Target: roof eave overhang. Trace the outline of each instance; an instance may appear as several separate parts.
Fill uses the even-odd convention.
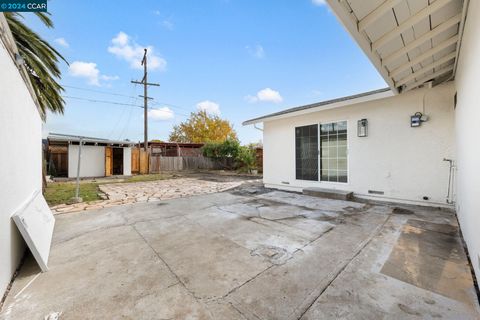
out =
[[[109,140],[97,139],[78,137],[64,137],[48,136],[47,139],[48,141],[59,142],[63,142],[67,143],[74,142],[80,142],[80,140],[84,143],[94,143],[112,145],[119,145],[130,146],[135,144],[135,143],[131,141],[127,141]]]
[[[424,6],[417,6],[412,11],[406,0],[385,0],[378,5],[377,1],[362,0],[362,5],[357,2],[342,0],[325,0],[340,22],[364,52],[394,93],[400,93],[421,87],[428,83],[435,85],[454,79],[461,45],[464,24],[468,9],[469,0],[442,0],[430,1]],[[429,24],[429,29],[425,26]]]
[[[390,91],[386,91],[356,98],[348,100],[341,101],[316,107],[300,110],[292,112],[288,112],[280,114],[274,114],[249,120],[242,123],[244,126],[276,120],[293,117],[316,112],[343,107],[350,106],[366,102],[387,98],[391,97],[394,95],[392,91],[388,90]]]
[[[357,25],[354,21],[350,16],[342,5],[340,1],[336,0],[326,0],[328,4],[337,18],[352,37],[361,48],[375,67],[379,72],[382,77],[391,89],[395,95],[399,93],[399,91],[392,80],[389,76],[387,71],[383,67],[380,59],[371,49],[371,44],[358,30]]]

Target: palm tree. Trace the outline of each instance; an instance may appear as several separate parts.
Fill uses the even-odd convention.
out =
[[[61,54],[31,29],[22,22],[23,16],[16,12],[4,12],[5,16],[19,51],[19,53],[23,60],[40,105],[41,116],[45,120],[47,110],[57,113],[63,114],[65,102],[60,94],[65,90],[56,80],[61,78],[61,72],[58,66],[59,58],[68,64]],[[49,17],[49,13],[39,12],[35,12],[36,16],[49,28],[53,28],[53,23]]]

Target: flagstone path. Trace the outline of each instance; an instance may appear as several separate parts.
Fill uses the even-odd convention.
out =
[[[225,191],[240,186],[246,180],[224,181],[213,181],[191,178],[180,178],[174,179],[144,182],[126,183],[117,183],[100,185],[99,188],[109,199],[72,204],[71,205],[65,204],[58,205],[51,207],[52,212],[56,214],[98,209],[103,208],[140,202],[145,202],[158,201],[219,192]]]

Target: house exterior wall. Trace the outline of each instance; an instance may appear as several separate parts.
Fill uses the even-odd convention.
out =
[[[25,249],[25,244],[11,217],[21,206],[29,200],[36,191],[41,191],[42,185],[42,122],[33,99],[13,60],[8,53],[4,43],[0,39],[0,68],[1,72],[0,83],[0,133],[3,138],[2,147],[2,157],[0,157],[0,188],[1,192],[0,201],[2,208],[0,212],[0,298],[4,293],[14,272],[18,266]],[[0,19],[4,20],[0,13]]]
[[[126,147],[124,148],[123,149],[123,175],[130,176],[131,174],[131,161],[132,163],[131,157],[132,159],[131,151],[131,147]]]
[[[387,201],[432,205],[446,205],[446,197],[448,184],[449,166],[442,158],[454,158],[454,114],[453,107],[454,85],[451,83],[430,89],[421,89],[387,98],[329,110],[264,122],[264,182],[267,187],[299,191],[306,187],[320,187],[353,191],[356,196]],[[295,173],[295,127],[343,120],[348,120],[348,151],[349,183],[319,182],[296,180]],[[419,127],[410,128],[410,116],[419,111],[423,113],[423,101],[425,101],[425,110],[430,119]],[[368,118],[368,137],[357,137],[357,120]],[[384,195],[369,195],[368,190],[384,191]],[[422,200],[424,196],[430,197],[428,201]]]
[[[480,38],[478,34],[480,30],[480,0],[470,0],[461,47],[455,81],[457,93],[456,120],[455,130],[457,152],[457,195],[456,210],[462,231],[478,281],[480,281],[480,150],[479,146],[480,128],[480,92],[478,82],[478,76],[480,72]]]
[[[81,152],[81,158],[80,177],[101,177],[105,176],[105,146],[97,146],[83,145]],[[77,175],[78,153],[79,145],[68,145],[68,178],[75,178]]]

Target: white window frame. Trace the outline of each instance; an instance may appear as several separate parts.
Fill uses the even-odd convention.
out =
[[[320,122],[318,125],[318,155],[319,153],[318,159],[319,163],[318,164],[319,171],[318,180],[321,183],[329,184],[342,185],[349,185],[350,183],[349,153],[349,121],[347,120],[329,120],[331,121]],[[321,173],[322,169],[321,162],[322,158],[320,153],[321,149],[320,137],[321,133],[321,125],[324,125],[333,123],[337,123],[340,122],[346,122],[347,131],[346,136],[347,134],[347,145],[346,143],[347,149],[346,151],[347,155],[347,182],[329,181],[321,180]]]

